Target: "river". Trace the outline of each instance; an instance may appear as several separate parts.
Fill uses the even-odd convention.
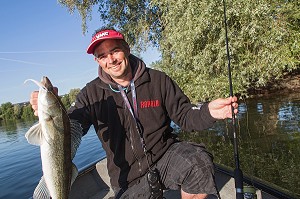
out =
[[[38,146],[30,145],[25,138],[26,131],[33,125],[35,121],[17,121],[19,122],[13,121],[5,124],[2,122],[0,129],[0,194],[0,199],[27,199],[31,197],[34,190],[39,181],[42,174],[40,155],[40,151]],[[102,148],[95,131],[91,128],[86,136],[84,136],[73,161],[77,167],[79,169],[96,160],[105,156],[105,153]]]
[[[236,130],[238,137],[241,168],[246,175],[256,176],[270,183],[278,186],[300,195],[300,123],[300,94],[294,93],[284,95],[274,95],[248,100],[240,100],[239,113],[237,117]],[[42,174],[39,147],[28,144],[24,136],[26,132],[36,121],[13,121],[4,123],[3,120],[0,125],[0,199],[26,199],[30,197]],[[189,133],[182,132],[179,134],[182,139],[205,143],[207,147],[214,155],[214,161],[232,167],[234,166],[232,137],[232,127],[230,119],[222,122],[217,122],[214,127],[206,131]],[[102,149],[101,144],[92,127],[87,135],[83,138],[82,142],[74,159],[74,162],[79,169],[92,162],[106,155]]]

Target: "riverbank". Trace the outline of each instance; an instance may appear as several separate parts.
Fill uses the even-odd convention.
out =
[[[266,86],[258,88],[249,88],[248,91],[248,95],[252,98],[258,96],[274,94],[275,93],[279,94],[284,94],[294,92],[300,92],[300,69],[296,71],[295,72],[284,75],[283,77],[277,80],[270,81]]]

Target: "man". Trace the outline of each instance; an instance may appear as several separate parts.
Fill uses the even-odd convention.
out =
[[[179,125],[183,130],[190,131],[195,130],[199,131],[211,127],[216,120],[232,117],[231,106],[237,111],[238,106],[236,97],[215,100],[200,106],[193,105],[173,80],[164,73],[146,67],[142,60],[129,53],[130,49],[122,34],[114,30],[97,30],[87,50],[87,54],[93,54],[99,66],[99,73],[97,78],[90,82],[80,91],[74,104],[69,111],[69,117],[77,121],[83,126],[83,135],[87,133],[88,129],[93,125],[107,155],[107,165],[111,183],[117,198],[149,198],[151,191],[153,196],[157,190],[155,186],[151,188],[146,174],[152,171],[158,171],[159,187],[167,189],[181,189],[182,198],[205,198],[209,194],[217,194],[214,179],[214,170],[211,156],[201,144],[182,142],[177,139],[171,127],[171,120]],[[37,92],[33,92],[30,101],[37,115]]]

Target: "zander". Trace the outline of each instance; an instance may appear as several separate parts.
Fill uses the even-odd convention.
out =
[[[38,110],[39,122],[29,129],[25,136],[30,144],[36,145],[40,145],[43,175],[40,181],[34,192],[33,197],[38,199],[51,197],[53,199],[65,199],[69,198],[69,194],[72,184],[78,175],[78,171],[76,167],[72,162],[72,160],[80,143],[82,132],[80,124],[75,121],[71,121],[68,116],[66,110],[57,94],[53,91],[53,87],[50,81],[47,77],[43,77],[41,82],[31,79],[24,81],[32,81],[40,87],[38,97]]]

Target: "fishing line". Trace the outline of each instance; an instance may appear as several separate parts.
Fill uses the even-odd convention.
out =
[[[235,167],[234,174],[236,193],[236,199],[242,199],[244,198],[243,187],[243,174],[240,168],[239,158],[238,147],[238,143],[236,131],[236,124],[234,110],[234,108],[231,104],[232,113],[233,141],[234,149],[234,153]],[[231,75],[230,60],[229,48],[228,41],[227,24],[226,11],[226,7],[225,0],[223,0],[224,17],[225,29],[225,34],[226,48],[228,64],[228,76],[229,82],[230,96],[233,97],[232,79]]]

